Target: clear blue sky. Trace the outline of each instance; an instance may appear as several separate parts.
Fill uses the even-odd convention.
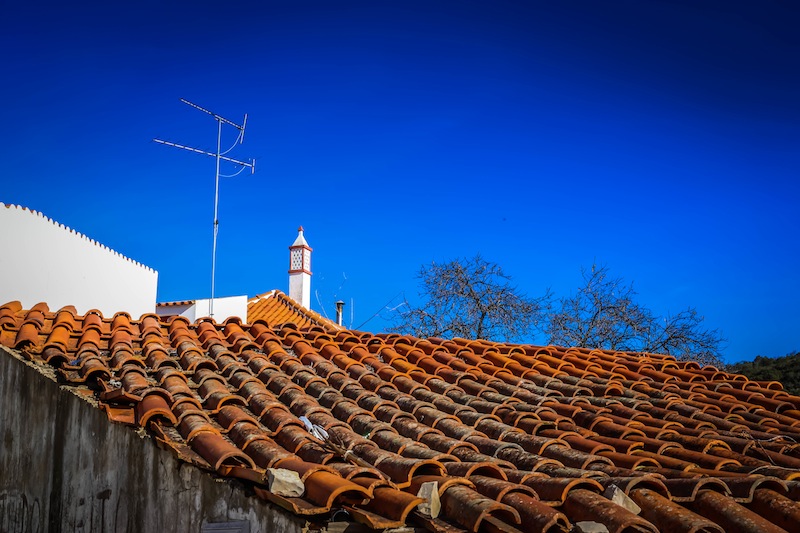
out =
[[[214,160],[152,143],[153,136],[213,150],[217,134],[214,119],[179,102],[183,97],[236,121],[249,113],[246,141],[229,155],[257,159],[257,172],[221,181],[217,295],[254,294],[287,286],[288,247],[301,223],[313,250],[314,289],[329,316],[336,298],[355,302],[353,326],[359,326],[381,308],[416,296],[415,274],[421,264],[480,253],[503,266],[523,292],[537,296],[549,287],[560,296],[576,290],[582,267],[597,262],[636,285],[641,301],[661,315],[693,306],[729,339],[725,354],[729,361],[800,350],[800,214],[800,3],[782,1],[461,1],[188,3],[178,8],[156,2],[2,3],[2,201],[32,207],[159,271],[160,300],[200,298],[209,296]],[[362,328],[380,331],[390,313],[385,309]],[[41,261],[59,261],[41,249]],[[233,132],[226,129],[223,145],[233,140]]]

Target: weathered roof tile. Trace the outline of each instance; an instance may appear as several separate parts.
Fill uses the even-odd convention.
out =
[[[0,342],[37,364],[57,368],[67,383],[92,395],[112,421],[142,427],[180,459],[249,485],[256,494],[297,514],[325,521],[334,508],[345,508],[353,519],[373,529],[412,524],[433,530],[565,531],[574,523],[591,519],[614,531],[668,531],[791,530],[800,513],[800,455],[800,398],[784,392],[776,382],[762,383],[661,355],[507,344],[461,339],[422,339],[345,330],[276,291],[250,300],[247,322],[161,318],[151,314],[137,320],[121,312],[108,319],[94,311],[79,317],[72,307],[52,312],[43,303],[24,311],[16,301],[0,307]],[[269,492],[265,469],[279,467],[296,471],[307,488],[302,497],[282,497]],[[444,513],[436,520],[417,513],[419,485],[437,480]],[[628,494],[642,509],[638,517],[603,495],[609,486]]]

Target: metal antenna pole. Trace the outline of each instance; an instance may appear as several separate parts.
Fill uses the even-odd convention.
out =
[[[214,216],[213,225],[212,258],[211,289],[211,298],[209,308],[209,315],[213,318],[214,314],[213,312],[215,292],[216,249],[217,245],[218,225],[219,182],[220,166],[222,121],[217,119],[218,125],[218,133],[216,159],[215,186]]]
[[[220,164],[222,160],[233,163],[242,167],[251,168],[251,173],[255,173],[255,159],[246,162],[227,157],[222,155],[221,144],[222,127],[223,123],[233,126],[240,131],[236,143],[242,144],[247,118],[246,113],[241,126],[212,112],[182,98],[182,102],[208,114],[214,117],[218,124],[217,148],[215,153],[159,139],[152,139],[158,143],[179,148],[189,151],[215,157],[216,162],[213,230],[212,251],[211,286],[211,296],[209,308],[209,315],[213,318],[214,314],[213,310],[215,294],[216,254],[218,230],[219,223],[218,218],[219,192]]]

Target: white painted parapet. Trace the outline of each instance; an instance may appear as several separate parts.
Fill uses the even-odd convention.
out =
[[[0,203],[0,294],[0,302],[19,300],[26,309],[40,302],[46,302],[51,310],[72,304],[80,315],[91,309],[98,309],[106,316],[112,316],[119,311],[125,311],[135,318],[155,311],[158,273],[154,270],[130,259],[76,231],[54,221],[41,213],[24,207]]]

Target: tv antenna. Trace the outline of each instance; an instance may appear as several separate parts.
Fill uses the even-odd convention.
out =
[[[247,168],[251,169],[251,173],[255,173],[255,160],[251,159],[247,162],[227,157],[228,153],[238,144],[242,144],[247,120],[247,114],[245,114],[242,124],[240,125],[187,100],[182,98],[181,102],[212,116],[218,122],[217,135],[217,146],[216,153],[214,153],[180,144],[155,138],[153,140],[158,143],[213,157],[216,159],[215,188],[212,252],[211,285],[211,296],[209,308],[209,315],[213,318],[213,312],[215,293],[215,280],[217,239],[219,222],[218,215],[220,166],[220,161],[226,161],[242,167],[236,173],[229,175],[222,175],[222,177],[234,177]],[[221,146],[222,127],[224,123],[238,129],[239,134],[232,146],[223,152]]]

